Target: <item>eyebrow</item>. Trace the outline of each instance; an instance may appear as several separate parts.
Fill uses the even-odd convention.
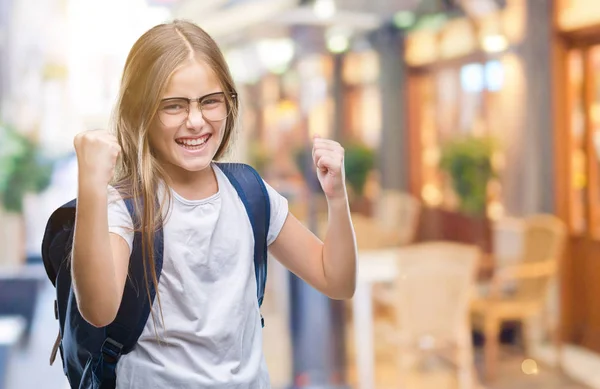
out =
[[[224,94],[224,92],[223,91],[219,91],[215,92],[209,93],[199,97],[194,98],[182,97],[173,96],[175,97],[169,97],[161,99],[161,102],[166,101],[180,99],[190,100],[191,99],[198,99],[200,100],[206,97],[213,95],[220,94]]]

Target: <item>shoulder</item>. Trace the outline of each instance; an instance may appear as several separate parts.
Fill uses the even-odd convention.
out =
[[[250,165],[245,163],[237,162],[214,162],[213,166],[228,176],[235,175],[241,175],[250,174],[260,178],[260,175],[256,169]]]
[[[215,170],[223,174],[238,192],[244,192],[255,191],[258,189],[262,190],[264,195],[268,195],[266,182],[262,178],[256,169],[255,169],[250,165],[244,163],[230,162],[218,162],[214,164]]]

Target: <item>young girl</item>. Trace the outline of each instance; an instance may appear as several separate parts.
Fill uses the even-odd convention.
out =
[[[164,236],[164,261],[153,309],[153,320],[149,318],[135,349],[121,358],[117,366],[117,389],[142,388],[270,388],[269,378],[262,352],[262,335],[253,268],[253,235],[243,206],[234,188],[214,161],[219,160],[229,148],[237,120],[239,101],[230,72],[216,43],[200,27],[188,22],[176,21],[151,28],[135,43],[126,61],[115,117],[115,136],[101,130],[88,131],[77,135],[74,141],[79,167],[78,198],[72,261],[72,273],[76,299],[80,313],[92,325],[101,327],[113,322],[119,308],[127,275],[135,227],[123,200],[123,193],[144,200],[137,203],[145,251],[152,262],[152,235],[156,225],[162,225]],[[344,179],[344,151],[337,142],[315,137],[312,157],[328,203],[329,222],[324,244],[288,212],[287,200],[267,185],[271,208],[268,243],[271,254],[291,271],[321,292],[334,299],[350,299],[355,289],[356,249]],[[161,208],[155,208],[157,198]]]

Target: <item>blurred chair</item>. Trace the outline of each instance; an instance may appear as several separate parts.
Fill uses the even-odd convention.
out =
[[[493,222],[492,227],[492,236],[493,260],[495,267],[500,267],[506,265],[511,265],[521,260],[523,249],[524,225],[524,220],[520,218],[509,217],[505,217]]]
[[[481,256],[480,249],[472,245],[449,242],[428,242],[409,247],[398,260],[398,277],[394,285],[394,310],[395,314],[394,331],[388,338],[396,346],[401,380],[405,377],[404,373],[423,362],[424,354],[438,357],[452,364],[458,371],[459,388],[475,388],[477,381],[474,366],[473,349],[469,316],[469,305],[475,285],[478,262]]]
[[[551,284],[556,278],[560,259],[563,253],[567,235],[566,227],[563,221],[552,215],[535,215],[524,219],[523,228],[523,245],[522,256],[518,262],[498,267],[495,271],[487,294],[479,296],[472,302],[471,313],[474,326],[482,330],[485,338],[484,353],[486,378],[490,380],[495,378],[499,348],[498,338],[502,323],[508,321],[517,321],[521,323],[526,354],[531,352],[531,343],[529,321],[536,316],[544,314]],[[560,361],[560,342],[558,338],[558,325],[554,329],[553,339],[557,349],[558,360]]]
[[[412,243],[416,236],[421,206],[420,201],[410,194],[394,191],[390,191],[380,197],[376,204],[373,216],[367,216],[353,211],[351,215],[356,237],[358,250],[369,250],[401,246]],[[318,235],[321,239],[325,238],[327,226],[327,212],[319,212],[317,216],[318,220]],[[294,210],[299,214],[306,214],[301,204],[296,204]]]
[[[416,237],[421,209],[421,202],[417,198],[406,192],[394,191],[389,190],[382,193],[375,207],[375,218],[383,229],[396,231],[393,241],[388,242],[395,246],[407,245],[413,242]]]
[[[403,246],[411,244],[415,241],[421,212],[421,203],[419,199],[409,193],[393,190],[386,190],[382,192],[374,209],[375,219],[378,223],[379,229],[386,233],[376,232],[382,236],[377,243],[381,247],[368,247],[369,249],[385,247]],[[382,284],[377,284],[373,286],[373,299],[375,315],[376,319],[383,319],[385,322],[378,321],[377,327],[386,326],[385,321],[389,321],[393,314],[393,292],[392,285]],[[385,329],[378,331],[385,331]]]
[[[396,230],[382,226],[378,219],[357,213],[352,213],[351,217],[355,233],[358,250],[372,250],[393,247],[397,239]],[[325,239],[328,223],[327,214],[320,214],[318,222],[318,235],[321,239]]]
[[[365,215],[353,213],[351,216],[355,232],[358,250],[371,250],[384,248],[394,246],[397,239],[396,235],[397,231],[392,228],[387,228],[381,224],[377,218],[364,216]]]

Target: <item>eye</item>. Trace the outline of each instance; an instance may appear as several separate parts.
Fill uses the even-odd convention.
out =
[[[181,101],[168,101],[170,102],[166,102],[161,108],[161,112],[162,111],[168,114],[176,114],[181,113],[187,110],[187,102]]]
[[[208,109],[215,108],[221,105],[225,102],[224,96],[211,96],[201,101],[201,106]]]

